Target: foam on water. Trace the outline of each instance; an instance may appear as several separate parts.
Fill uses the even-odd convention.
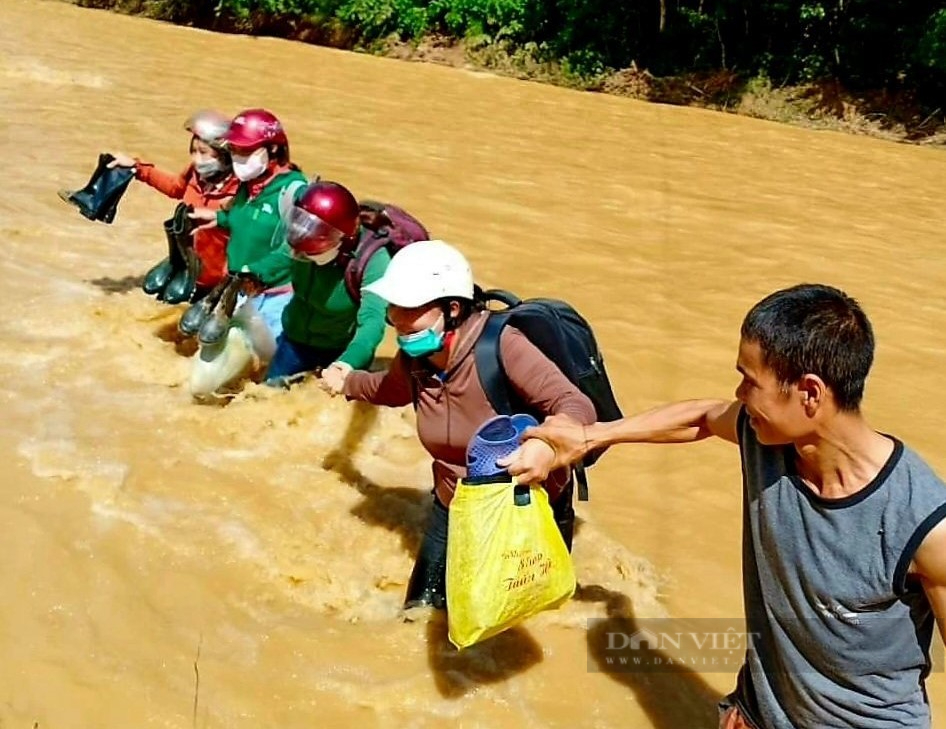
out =
[[[13,58],[6,56],[0,56],[0,67],[5,75],[19,82],[23,81],[61,86],[76,86],[99,90],[110,88],[111,84],[107,78],[101,75],[81,72],[69,69],[55,68],[36,58]]]
[[[887,430],[908,436],[926,454],[939,459],[941,370],[946,313],[930,292],[946,291],[946,269],[935,263],[946,210],[929,203],[946,172],[946,157],[920,150],[593,95],[265,39],[215,35],[59,3],[1,0],[0,76],[5,114],[1,146],[15,165],[0,206],[0,279],[5,286],[0,331],[0,447],[10,460],[0,499],[0,522],[9,546],[0,555],[6,599],[1,608],[0,722],[14,726],[190,726],[197,661],[201,687],[198,726],[235,728],[328,726],[643,727],[711,729],[714,696],[731,687],[731,675],[623,676],[589,672],[589,619],[740,614],[738,455],[725,445],[612,449],[592,471],[592,501],[582,505],[574,556],[580,589],[572,602],[461,654],[448,644],[442,615],[404,623],[400,605],[430,506],[430,459],[417,442],[412,409],[374,409],[327,397],[312,381],[284,393],[252,383],[217,406],[195,406],[187,390],[194,347],[175,333],[181,308],[166,307],[140,292],[140,278],[167,250],[161,227],[175,203],[133,183],[112,226],[89,223],[55,194],[84,184],[100,151],[128,151],[175,171],[186,164],[188,136],[180,127],[193,108],[271,106],[287,124],[295,158],[307,173],[342,179],[361,195],[396,201],[469,253],[479,281],[531,295],[563,296],[592,321],[624,408],[631,413],[665,399],[731,393],[737,328],[748,304],[776,285],[824,277],[853,288],[874,316],[880,342],[870,407]]]

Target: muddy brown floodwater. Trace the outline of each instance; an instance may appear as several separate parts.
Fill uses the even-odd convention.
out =
[[[481,283],[571,300],[595,325],[618,395],[629,412],[673,398],[731,395],[739,323],[750,304],[777,287],[813,279],[841,286],[860,299],[873,319],[880,344],[865,409],[877,428],[898,434],[945,474],[943,445],[946,267],[943,263],[945,155],[940,151],[533,84],[468,71],[388,60],[264,38],[224,36],[52,2],[5,0],[0,4],[0,142],[7,188],[1,197],[0,454],[4,462],[0,500],[0,723],[5,727],[509,727],[714,728],[714,701],[734,684],[733,673],[611,674],[597,671],[602,643],[586,620],[608,617],[623,631],[645,618],[739,618],[741,612],[739,455],[725,443],[614,449],[592,472],[592,500],[583,505],[574,558],[582,590],[570,604],[461,655],[448,644],[442,622],[401,623],[397,614],[428,505],[429,463],[414,436],[410,411],[378,411],[327,398],[313,385],[282,394],[251,385],[226,408],[194,405],[187,395],[188,362],[172,339],[177,310],[143,296],[134,283],[163,253],[161,223],[174,204],[142,186],[132,187],[111,226],[89,223],[56,197],[57,188],[82,186],[100,151],[123,150],[175,169],[185,166],[188,140],[181,123],[195,108],[269,106],[285,121],[295,159],[307,173],[345,182],[359,195],[398,202],[468,253]],[[930,684],[937,727],[946,727],[946,685],[940,673]]]

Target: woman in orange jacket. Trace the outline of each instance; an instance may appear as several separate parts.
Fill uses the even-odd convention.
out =
[[[230,126],[230,118],[219,112],[207,110],[197,112],[185,123],[185,129],[191,133],[190,150],[191,162],[183,172],[177,174],[163,170],[148,162],[122,154],[114,154],[115,160],[109,165],[133,168],[137,179],[168,196],[195,208],[219,209],[234,196],[240,181],[233,175],[230,157],[222,139]],[[215,227],[196,231],[194,235],[194,251],[200,263],[194,300],[202,298],[227,275],[227,259],[226,250],[229,234],[224,228]]]

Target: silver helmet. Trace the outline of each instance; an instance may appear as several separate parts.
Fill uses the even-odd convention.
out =
[[[215,110],[200,110],[191,115],[183,127],[199,139],[212,147],[220,149],[224,148],[224,136],[230,128],[231,117]]]

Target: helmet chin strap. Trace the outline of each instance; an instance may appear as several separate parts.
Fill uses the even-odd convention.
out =
[[[347,236],[343,237],[339,248],[339,253],[335,260],[340,263],[340,265],[345,266],[352,260],[358,241],[358,232],[352,236]]]

